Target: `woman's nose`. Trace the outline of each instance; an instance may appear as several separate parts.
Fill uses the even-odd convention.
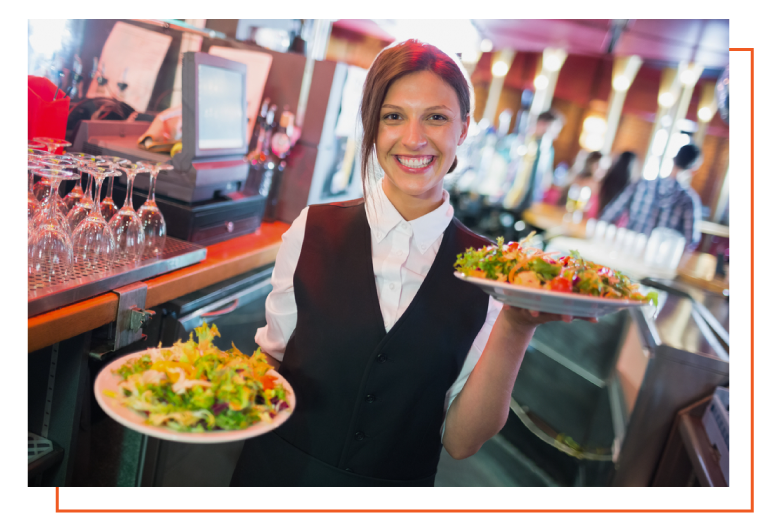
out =
[[[427,143],[423,128],[420,124],[415,121],[410,121],[404,133],[403,140],[404,146],[410,149],[418,149],[424,147]]]

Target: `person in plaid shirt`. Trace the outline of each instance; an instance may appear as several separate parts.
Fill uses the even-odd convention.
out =
[[[701,165],[700,149],[695,144],[688,144],[680,148],[673,160],[674,164],[670,177],[651,180],[642,179],[630,185],[604,208],[600,219],[614,224],[624,213],[628,214],[628,229],[649,236],[655,227],[666,227],[676,230],[685,236],[687,249],[694,250],[701,239],[699,224],[701,217],[701,204],[699,196],[690,187],[682,185],[679,181],[689,182],[690,173]]]

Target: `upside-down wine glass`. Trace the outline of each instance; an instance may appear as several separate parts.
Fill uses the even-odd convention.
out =
[[[43,218],[48,212],[48,203],[53,200],[55,203],[56,220],[69,235],[70,231],[66,218],[67,214],[66,208],[58,192],[56,196],[51,195],[51,190],[58,190],[59,186],[55,187],[51,186],[47,179],[42,177],[40,182],[44,182],[48,184],[50,189],[44,194],[44,198],[40,202],[40,206],[33,218],[32,225],[33,231],[42,224]],[[48,155],[38,159],[45,168],[52,169],[58,169],[75,173],[76,165],[74,159],[61,155]],[[40,174],[35,171],[34,174]]]
[[[118,210],[111,219],[108,224],[116,242],[116,261],[129,261],[133,263],[137,261],[142,257],[144,249],[144,233],[141,222],[132,205],[132,196],[133,184],[136,174],[145,170],[142,166],[125,160],[120,166],[127,176],[127,187],[126,196],[122,208]]]
[[[73,207],[77,204],[84,195],[84,191],[81,185],[81,179],[79,177],[75,185],[63,199],[70,213]],[[81,167],[78,163],[79,155],[87,155],[84,153],[68,152],[64,154],[77,160],[77,164]],[[81,168],[79,172],[81,177]]]
[[[47,137],[33,137],[33,142],[44,145],[47,152],[51,155],[55,155],[59,149],[72,146],[72,144],[63,139]],[[44,200],[42,194],[47,193],[51,186],[43,179],[44,181],[35,192],[36,192],[36,198],[40,201]]]
[[[78,172],[78,164],[76,163],[76,159],[67,155],[52,155],[42,160],[42,163],[47,166],[71,171],[77,175],[77,180],[81,178]],[[57,205],[63,216],[67,216],[69,209],[64,200],[58,193],[55,198]]]
[[[28,156],[28,210],[27,208],[28,216],[28,239],[30,238],[32,231],[32,220],[39,209],[40,204],[35,197],[32,191],[33,175],[33,171],[37,169],[42,169],[46,167],[34,156]]]
[[[97,207],[91,207],[87,216],[78,225],[72,234],[74,268],[92,274],[107,272],[111,269],[116,253],[116,241],[111,230]],[[88,163],[83,166],[83,170],[95,178],[96,186],[96,196],[99,196],[104,178],[119,175],[118,171],[108,166]]]
[[[43,198],[35,195],[35,182],[32,174],[29,170],[27,173],[27,202],[29,207],[30,199],[34,200],[36,205],[40,203]],[[49,152],[44,150],[37,149],[29,146],[35,144],[35,142],[27,142],[27,160],[34,160],[38,162],[49,156]],[[45,193],[41,195],[47,195],[49,187]]]
[[[44,200],[50,190],[50,184],[43,179],[33,183],[33,192],[37,201],[40,203]],[[50,153],[45,149],[39,149],[32,147],[28,143],[28,158],[31,156],[35,156],[39,160],[50,156]]]
[[[82,173],[87,173],[88,177],[87,187],[83,196],[74,206],[69,212],[67,216],[67,221],[72,233],[76,228],[89,214],[94,205],[94,200],[92,196],[92,182],[93,176],[88,170],[89,167],[105,163],[99,156],[82,153],[68,153],[74,157]]]
[[[57,220],[57,209],[55,201],[49,199],[47,214],[43,216],[42,224],[34,229],[32,236],[28,241],[28,275],[35,275],[43,281],[51,281],[55,279],[65,279],[72,274],[72,263],[73,259],[72,242],[70,236]],[[52,185],[51,196],[55,196],[58,192],[58,187],[62,180],[73,180],[80,178],[75,173],[58,168],[45,168],[33,170],[37,175],[48,180]]]
[[[109,179],[107,192],[105,198],[100,203],[100,209],[103,216],[108,223],[119,209],[112,198],[113,192],[114,176],[110,176]],[[114,156],[101,156],[102,159],[114,170],[120,169],[122,164],[130,164],[129,160]],[[100,200],[99,196],[96,196],[96,201]]]
[[[156,204],[155,199],[155,187],[157,176],[161,170],[172,170],[173,166],[168,164],[162,163],[153,164],[149,163],[144,164],[150,175],[149,189],[147,199],[137,212],[143,228],[146,250],[157,256],[161,254],[165,248],[166,232],[166,224],[163,216]]]

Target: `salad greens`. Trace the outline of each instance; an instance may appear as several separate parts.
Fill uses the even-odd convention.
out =
[[[467,276],[482,278],[523,286],[567,293],[574,293],[613,299],[627,299],[647,302],[651,301],[657,306],[657,293],[653,292],[643,295],[639,292],[639,286],[620,272],[584,259],[580,255],[578,251],[571,251],[569,256],[553,258],[558,252],[544,252],[536,248],[523,246],[526,241],[530,239],[533,233],[523,241],[504,244],[503,238],[497,238],[497,245],[486,246],[476,250],[471,248],[456,257],[455,269]]]
[[[144,354],[128,361],[113,373],[121,377],[118,393],[105,390],[105,394],[118,400],[120,404],[145,415],[147,424],[166,427],[183,432],[204,432],[218,430],[241,430],[260,422],[270,423],[276,415],[290,407],[285,391],[280,381],[267,371],[272,367],[267,362],[267,358],[258,348],[250,358],[233,346],[224,352],[213,344],[214,337],[220,336],[216,326],[209,327],[205,321],[195,331],[198,341],[194,341],[191,333],[188,342],[179,341],[169,348],[150,349]]]

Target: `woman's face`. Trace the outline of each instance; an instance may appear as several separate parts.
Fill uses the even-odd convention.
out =
[[[442,181],[454,160],[457,146],[461,145],[466,138],[469,118],[463,121],[455,89],[433,72],[423,71],[407,75],[397,80],[389,87],[381,109],[380,120],[376,142],[377,159],[385,174],[384,191],[393,202],[417,199],[438,202],[442,196]]]

